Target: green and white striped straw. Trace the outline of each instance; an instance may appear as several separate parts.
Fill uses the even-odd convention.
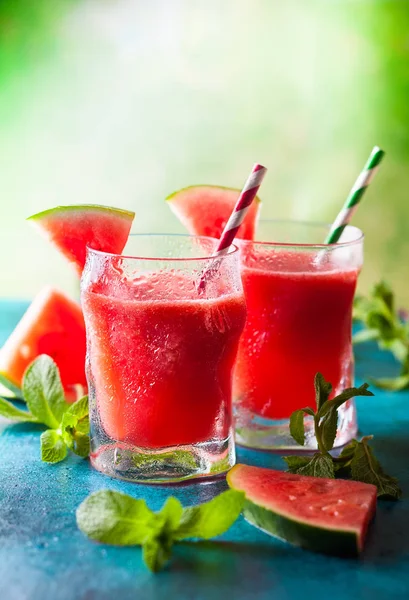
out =
[[[370,155],[364,168],[356,180],[347,198],[343,207],[336,218],[325,241],[325,244],[334,244],[338,242],[345,228],[350,222],[365,191],[374,177],[385,153],[379,147],[375,146]]]

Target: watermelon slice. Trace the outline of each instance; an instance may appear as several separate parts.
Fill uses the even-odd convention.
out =
[[[59,368],[62,382],[67,396],[67,400],[74,401],[77,396],[77,389],[80,385],[83,392],[86,388],[85,367],[85,355],[86,351],[85,328],[81,307],[61,292],[51,287],[45,287],[35,298],[0,351],[0,373],[17,386],[21,387],[24,372],[28,365],[40,354],[47,354],[54,359]]]
[[[134,217],[134,212],[98,205],[73,205],[71,206],[61,206],[38,213],[27,219],[44,232],[46,236],[74,266],[80,276],[86,261],[86,247],[88,246],[94,249],[115,254],[120,254],[126,244]]]
[[[171,209],[191,235],[200,235],[219,238],[229,218],[240,193],[240,190],[236,189],[207,185],[200,185],[185,188],[175,192],[166,198]],[[249,209],[236,237],[242,239],[254,240],[255,229],[261,203],[260,199],[256,197]]]
[[[356,556],[362,551],[369,523],[375,515],[376,506],[377,488],[373,485],[353,481],[318,478],[298,475],[262,468],[238,464],[230,470],[226,478],[230,488],[245,492],[246,498],[244,516],[248,521],[271,535],[310,550],[341,556]]]

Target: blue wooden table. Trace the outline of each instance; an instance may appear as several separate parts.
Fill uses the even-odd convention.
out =
[[[89,542],[75,526],[75,509],[89,493],[102,488],[110,488],[145,498],[153,509],[159,509],[168,495],[175,494],[185,505],[207,500],[225,488],[224,482],[167,488],[132,484],[109,479],[91,469],[88,462],[73,456],[59,465],[46,465],[39,460],[39,431],[36,426],[0,424],[0,600],[130,600],[141,599],[192,600],[245,599],[294,600],[315,598],[337,600],[408,600],[409,591],[409,392],[392,394],[377,391],[375,398],[358,398],[360,433],[375,435],[374,446],[385,468],[400,479],[404,492],[402,502],[379,502],[377,518],[372,528],[364,555],[358,560],[339,559],[306,552],[269,537],[246,523],[241,517],[225,535],[212,542],[179,544],[175,549],[173,561],[167,569],[154,576],[143,565],[140,548],[116,548]],[[357,352],[357,378],[360,383],[370,374],[392,374],[397,368],[388,355],[379,353],[373,346],[361,346]],[[4,303],[0,304],[0,345],[15,324],[24,308],[24,303]],[[238,449],[238,461],[279,469],[285,466],[277,455]]]

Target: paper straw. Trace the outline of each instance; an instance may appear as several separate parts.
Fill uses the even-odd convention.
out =
[[[227,223],[221,235],[216,249],[212,256],[216,259],[228,253],[230,247],[253,201],[256,196],[260,186],[267,171],[267,169],[261,165],[256,163],[253,167],[251,172],[241,192]],[[199,281],[198,288],[203,289],[205,285],[206,276],[217,266],[218,261],[214,260],[211,265],[205,269]]]
[[[385,152],[375,145],[370,155],[364,168],[356,180],[342,208],[331,227],[329,234],[325,240],[325,244],[334,244],[338,242],[345,228],[350,222],[365,191],[373,179],[378,169]]]

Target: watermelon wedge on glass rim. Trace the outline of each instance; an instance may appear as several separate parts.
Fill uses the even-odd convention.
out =
[[[7,381],[12,383],[17,389],[21,388],[24,373],[29,364],[40,354],[46,354],[52,357],[58,366],[67,401],[74,401],[86,391],[85,363],[86,343],[84,322],[81,307],[61,291],[48,286],[41,290],[32,302],[12,333],[0,350],[0,381],[4,377]]]
[[[197,235],[213,237],[219,239],[242,190],[212,185],[199,185],[184,188],[171,194],[166,200],[170,208],[191,235]],[[239,239],[254,240],[256,225],[261,205],[260,199],[256,196],[236,236]]]
[[[243,514],[249,522],[269,534],[297,546],[317,552],[340,556],[358,556],[363,549],[369,525],[375,514],[376,508],[377,488],[373,485],[349,480],[320,478],[300,475],[241,464],[236,464],[227,475],[227,481],[230,488],[244,492],[246,498]]]
[[[27,220],[39,229],[60,252],[72,263],[80,277],[84,267],[86,258],[86,246],[109,253],[121,254],[127,242],[135,214],[130,211],[99,205],[70,205],[68,206],[59,206],[30,216]]]

